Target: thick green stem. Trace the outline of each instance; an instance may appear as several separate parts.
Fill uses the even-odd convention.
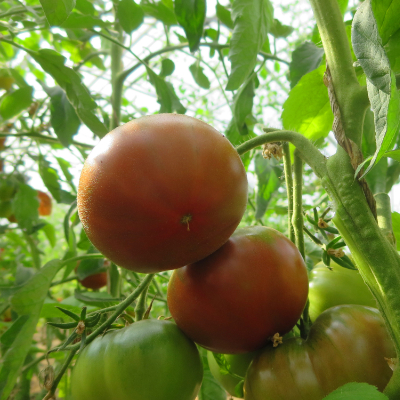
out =
[[[288,206],[288,227],[289,237],[292,242],[295,242],[295,236],[293,227],[292,223],[293,205],[293,180],[291,162],[289,144],[288,142],[282,142],[283,153],[283,157],[285,177],[286,186],[287,190]]]
[[[86,346],[90,343],[99,335],[109,328],[111,325],[129,305],[139,297],[142,291],[146,289],[152,280],[155,274],[148,274],[131,294],[116,307],[109,307],[114,311],[109,318],[92,332],[86,339]],[[65,347],[63,350],[78,350],[81,344],[77,342],[77,344],[70,346]],[[57,351],[59,348],[55,348],[49,352]],[[94,313],[90,313],[90,315]]]
[[[146,305],[148,288],[149,288],[149,284],[142,292],[138,299],[138,301],[135,308],[135,320],[138,321],[142,320],[146,311],[147,307]]]
[[[326,159],[310,141],[302,135],[296,132],[284,130],[278,130],[274,132],[269,132],[247,141],[236,148],[237,152],[241,155],[252,149],[267,143],[284,141],[292,143],[296,148],[303,159],[313,170],[317,176],[322,178],[326,173]]]
[[[351,139],[360,147],[362,134],[362,123],[365,110],[368,105],[368,99],[365,95],[365,88],[360,87],[356,76],[343,18],[341,14],[337,0],[310,0],[318,27],[331,74],[336,97],[341,113],[343,126],[347,137]]]
[[[400,298],[399,294],[400,280],[400,257],[393,245],[389,242],[379,227],[366,202],[362,189],[354,180],[354,172],[348,156],[343,149],[339,149],[336,155],[328,159],[327,165],[328,169],[328,175],[322,179],[323,184],[334,204],[335,214],[333,221],[350,250],[361,275],[377,301],[377,305],[386,323],[387,328],[396,348],[397,355],[400,356]],[[400,399],[400,380],[396,378],[399,373],[396,369],[393,377],[389,383],[388,388],[389,400]]]
[[[53,382],[49,391],[43,399],[44,400],[49,400],[55,398],[55,393],[58,385],[62,377],[66,371],[70,364],[77,351],[77,349],[72,349],[74,350],[71,350],[66,360],[62,366],[56,377]]]
[[[293,211],[292,223],[295,234],[296,245],[302,256],[304,260],[305,258],[304,235],[303,230],[304,222],[303,217],[302,200],[303,168],[303,162],[297,153],[295,150],[293,168],[294,172],[293,187],[293,196],[294,200]]]
[[[123,89],[118,85],[117,80],[120,73],[123,68],[122,65],[122,60],[123,48],[119,45],[113,42],[111,44],[111,77],[112,91],[111,100],[112,110],[112,114],[110,122],[110,130],[112,130],[120,125],[122,93],[119,92]],[[118,41],[123,43],[123,32],[122,28],[117,20],[114,25],[114,29],[118,32]]]
[[[374,196],[376,201],[377,211],[377,221],[378,225],[382,231],[389,241],[395,246],[396,243],[395,238],[393,231],[392,224],[391,207],[390,198],[388,194],[384,193],[379,193]]]

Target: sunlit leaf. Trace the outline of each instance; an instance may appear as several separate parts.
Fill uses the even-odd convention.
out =
[[[258,53],[264,44],[273,19],[273,8],[269,0],[237,0],[233,2],[232,13],[232,17],[234,21],[234,29],[230,43],[229,58],[231,62],[231,71],[226,88],[226,90],[237,90],[240,86],[253,71],[256,63]]]
[[[198,49],[201,38],[203,35],[203,26],[206,14],[206,0],[174,0],[175,14],[179,23],[183,28],[188,39],[190,51],[193,52]]]
[[[42,6],[48,21],[51,26],[57,26],[62,24],[68,17],[71,12],[75,6],[75,0],[39,0]]]
[[[366,0],[360,6],[354,18],[352,32],[352,39],[354,52],[367,77],[367,87],[371,105],[375,118],[376,144],[376,150],[373,159],[366,170],[364,176],[377,163],[386,151],[391,149],[397,136],[400,120],[400,99],[396,85],[396,77],[390,67],[390,63],[383,47],[381,37],[379,36],[377,23],[375,19],[370,0]]]
[[[330,104],[327,90],[323,82],[323,76],[326,67],[323,65],[317,69],[303,76],[297,85],[290,91],[289,96],[283,106],[282,121],[285,129],[297,131],[313,141],[327,136],[332,127],[333,119],[333,115]]]

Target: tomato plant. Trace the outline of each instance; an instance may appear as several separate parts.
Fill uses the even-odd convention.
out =
[[[334,262],[330,262],[330,270],[321,262],[316,265],[310,273],[309,295],[310,303],[310,316],[313,321],[325,310],[331,307],[344,304],[354,304],[363,305],[377,308],[376,301],[357,270],[353,270],[342,267]]]
[[[253,352],[241,354],[229,355],[227,354],[223,356],[229,366],[229,373],[222,373],[221,368],[217,362],[212,352],[207,352],[207,356],[208,362],[211,372],[215,378],[228,393],[233,396],[237,397],[237,393],[235,389],[239,383],[243,380],[246,374],[248,368],[252,360],[256,356],[257,352]]]
[[[177,268],[199,260],[213,252],[226,242],[239,223],[246,207],[247,195],[247,180],[244,167],[234,148],[224,136],[204,122],[187,116],[168,114],[159,114],[138,119],[122,126],[109,133],[93,150],[86,161],[81,175],[78,193],[78,207],[81,220],[87,234],[94,246],[117,265],[139,272],[153,272]]]
[[[175,324],[169,321],[157,320],[144,320],[135,323],[123,329],[111,332],[99,337],[84,349],[78,359],[72,375],[72,394],[75,400],[152,400],[156,399],[163,400],[195,400],[202,380],[202,367],[197,347],[179,329]]]
[[[393,344],[389,337],[383,320],[376,309],[363,306],[351,305],[344,305],[328,309],[319,316],[313,325],[306,340],[298,338],[289,339],[276,348],[268,347],[254,359],[247,373],[244,389],[246,400],[278,400],[282,399],[289,400],[303,398],[311,400],[321,400],[330,392],[348,382],[365,382],[377,386],[379,390],[383,390],[393,373],[384,357],[390,358],[395,356]]]
[[[239,228],[221,248],[205,259],[174,271],[168,287],[168,303],[171,314],[179,327],[198,344],[212,351],[230,354],[254,351],[264,346],[276,332],[282,335],[291,330],[299,318],[307,300],[308,286],[307,271],[303,260],[295,245],[283,235],[274,229],[263,227]]]

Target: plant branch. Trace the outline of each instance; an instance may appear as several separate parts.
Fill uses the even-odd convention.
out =
[[[54,399],[55,397],[55,392],[60,381],[61,381],[62,377],[63,376],[76,353],[78,349],[73,349],[75,350],[71,350],[66,360],[62,366],[60,371],[58,373],[51,386],[51,387],[46,395],[43,399],[43,400],[47,400]]]
[[[86,338],[86,346],[90,343],[99,335],[109,328],[111,325],[128,306],[139,297],[143,290],[147,288],[154,276],[154,274],[148,274],[137,287],[128,297],[115,307],[114,311],[110,317]],[[70,346],[65,347],[63,350],[78,350],[81,344],[77,342],[77,344]],[[59,347],[50,350],[49,352],[58,351]]]
[[[337,0],[310,0],[321,37],[327,60],[332,76],[333,85],[340,110],[342,119],[343,127],[347,137],[354,141],[361,148],[362,124],[366,107],[369,105],[368,100],[365,96],[365,88],[360,87],[355,72],[349,44],[343,19]]]
[[[46,141],[50,143],[54,143],[61,144],[61,143],[58,138],[56,138],[38,133],[32,132],[24,132],[20,133],[15,133],[17,134],[9,133],[0,133],[0,138],[7,137],[23,137],[35,139],[38,139],[42,141]],[[74,146],[79,147],[86,149],[92,149],[94,146],[87,144],[75,141],[71,141]]]
[[[296,147],[304,161],[312,168],[318,177],[322,177],[327,173],[326,164],[326,159],[310,141],[302,135],[296,132],[285,130],[277,130],[256,137],[247,141],[236,148],[240,156],[241,155],[252,149],[267,143],[284,141],[292,143]]]
[[[294,172],[293,183],[293,201],[294,199],[293,210],[292,224],[295,233],[296,245],[302,256],[305,261],[304,235],[303,230],[304,222],[303,218],[302,199],[303,172],[303,160],[299,156],[296,149],[294,156],[294,163],[293,168]]]
[[[293,205],[293,180],[291,162],[289,144],[288,142],[282,142],[283,153],[283,157],[285,177],[286,186],[287,190],[288,206],[288,227],[289,237],[292,242],[295,242],[295,235],[292,223]]]

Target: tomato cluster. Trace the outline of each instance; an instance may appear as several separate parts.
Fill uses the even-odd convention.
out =
[[[189,338],[201,346],[214,352],[231,354],[228,362],[241,367],[238,375],[246,375],[244,391],[247,400],[297,398],[286,386],[298,386],[303,398],[318,400],[341,384],[354,380],[361,380],[383,388],[392,374],[385,363],[362,372],[366,363],[374,364],[379,357],[392,357],[393,351],[382,320],[376,310],[360,307],[331,309],[322,313],[313,326],[308,339],[288,339],[276,349],[272,347],[271,338],[290,332],[300,318],[307,300],[309,287],[306,265],[296,246],[282,234],[271,228],[256,226],[236,229],[243,215],[247,200],[247,182],[245,170],[238,154],[226,138],[207,124],[186,115],[162,114],[140,118],[118,128],[106,135],[90,154],[83,168],[78,191],[78,211],[86,234],[96,248],[117,265],[138,272],[150,273],[174,269],[168,288],[168,307],[176,324],[160,321],[143,321],[94,341],[80,355],[72,377],[73,395],[75,399],[173,399],[178,392],[181,400],[191,400],[196,397],[201,379],[198,354]],[[348,358],[352,357],[351,369],[328,384],[323,383],[335,371],[325,366],[330,359],[338,372]],[[238,380],[218,377],[218,368],[209,356],[210,369],[231,394]],[[349,351],[356,335],[363,340],[354,352]],[[307,383],[302,382],[295,374],[306,367]],[[171,369],[172,364],[187,378],[181,381]],[[177,334],[180,338],[173,350],[169,349]],[[157,386],[148,381],[156,375]],[[310,365],[310,357],[314,357],[316,365]],[[176,367],[178,357],[183,362]]]

